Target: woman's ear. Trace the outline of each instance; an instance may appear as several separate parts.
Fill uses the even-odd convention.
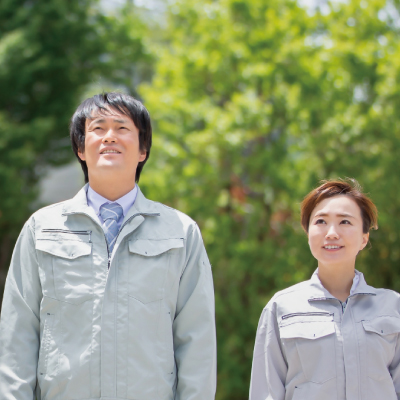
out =
[[[369,232],[367,233],[363,233],[363,238],[362,243],[360,249],[360,251],[363,250],[368,243],[369,239]]]

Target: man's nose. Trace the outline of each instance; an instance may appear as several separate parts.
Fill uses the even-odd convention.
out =
[[[328,231],[326,235],[326,238],[334,239],[338,239],[339,237],[339,235],[335,226],[336,225],[330,225]]]
[[[109,128],[104,136],[102,141],[105,143],[112,143],[117,141],[117,139],[114,130],[110,128],[110,130]]]

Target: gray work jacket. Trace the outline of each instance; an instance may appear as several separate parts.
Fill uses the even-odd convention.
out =
[[[216,346],[213,285],[211,268],[198,227],[189,217],[169,207],[147,200],[139,190],[135,203],[125,217],[110,259],[103,230],[92,208],[87,205],[86,186],[73,199],[46,207],[36,212],[26,223],[15,247],[6,283],[0,323],[0,400],[33,400],[35,389],[38,400],[123,400],[210,400],[214,399],[216,384]]]
[[[400,400],[400,295],[394,291],[383,289],[376,289],[366,284],[364,277],[360,273],[360,281],[354,293],[349,298],[345,307],[324,288],[320,282],[318,277],[315,273],[311,279],[279,292],[274,296],[263,310],[257,331],[252,370],[250,393],[250,400]]]

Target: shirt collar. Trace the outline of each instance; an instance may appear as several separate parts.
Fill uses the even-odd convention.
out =
[[[96,219],[96,215],[93,208],[88,205],[87,193],[89,186],[87,182],[84,187],[71,199],[64,202],[63,207],[63,215],[67,216],[75,214],[85,214],[90,216],[94,219]],[[125,217],[128,217],[130,213],[138,213],[142,215],[160,216],[160,209],[157,203],[154,202],[147,199],[146,198],[141,191],[138,185],[134,185],[137,187],[137,196],[132,207]]]
[[[92,207],[95,211],[96,215],[99,215],[100,209],[101,206],[106,203],[118,203],[123,209],[123,215],[126,216],[129,210],[135,202],[138,191],[137,185],[129,192],[125,195],[115,201],[111,201],[105,198],[96,192],[88,184],[87,191],[87,199],[88,205]]]
[[[355,270],[355,277],[354,275],[352,286],[350,290],[350,296],[354,294],[355,293],[361,278],[362,273],[357,270]],[[316,275],[316,277],[321,285],[318,275],[318,268],[317,268],[313,275]]]
[[[365,280],[363,273],[355,269],[355,277],[353,278],[353,282],[350,295],[351,296],[358,294],[365,295],[376,295],[376,289],[368,285]],[[311,278],[310,282],[315,292],[310,298],[310,300],[315,300],[332,299],[334,298],[323,286],[318,276],[318,267],[313,274]]]

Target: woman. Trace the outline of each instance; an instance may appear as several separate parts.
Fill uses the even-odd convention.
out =
[[[308,236],[311,252],[318,262],[318,267],[311,279],[279,292],[272,298],[263,311],[257,331],[253,361],[250,392],[250,400],[393,400],[400,400],[400,295],[394,291],[367,286],[362,273],[355,270],[356,255],[368,244],[370,228],[377,228],[377,210],[372,201],[363,193],[355,181],[332,180],[324,182],[305,197],[301,207],[301,223]]]

